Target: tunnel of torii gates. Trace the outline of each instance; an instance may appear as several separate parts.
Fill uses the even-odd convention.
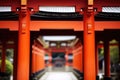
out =
[[[45,68],[43,56],[44,56],[44,53],[48,53],[49,55],[50,56],[53,49],[44,49],[42,43],[38,42],[36,38],[40,35],[75,35],[81,40],[77,42],[76,43],[72,49],[68,48],[63,48],[66,54],[70,53],[66,51],[70,51],[72,52],[74,57],[73,60],[73,68],[81,72],[83,72],[84,78],[84,80],[95,80],[98,75],[98,55],[97,51],[99,44],[97,43],[101,40],[104,42],[103,47],[104,45],[104,49],[105,55],[104,53],[105,61],[105,74],[104,76],[105,80],[110,80],[111,76],[110,71],[110,62],[109,45],[109,41],[113,39],[116,39],[119,43],[118,45],[120,50],[120,16],[120,15],[116,13],[106,13],[102,12],[102,7],[120,7],[120,0],[103,0],[105,1],[97,0],[45,0],[0,0],[0,6],[11,6],[11,12],[0,12],[0,42],[1,46],[0,47],[2,50],[2,61],[1,72],[5,73],[5,50],[8,48],[14,48],[14,70],[13,74],[14,80],[29,80],[32,74],[39,72]],[[62,13],[58,13],[40,12],[39,10],[39,6],[74,6],[75,8],[75,12],[73,13],[66,13],[68,14]],[[12,41],[10,40],[15,41],[12,43],[8,41]]]

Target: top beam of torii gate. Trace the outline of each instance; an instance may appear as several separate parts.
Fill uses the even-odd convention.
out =
[[[0,6],[11,6],[12,10],[12,11],[17,12],[17,9],[21,7],[21,5],[25,5],[29,8],[31,8],[33,12],[37,12],[39,11],[39,7],[44,6],[75,6],[75,10],[76,12],[80,12],[80,9],[83,8],[87,7],[87,5],[93,5],[94,8],[97,9],[98,12],[101,12],[102,11],[102,7],[105,7],[110,6],[108,7],[116,6],[116,7],[120,6],[120,0],[104,0],[104,2],[100,0],[87,0],[89,1],[85,0],[59,0],[61,1],[55,0],[0,0]],[[31,24],[30,26],[30,30],[33,31],[39,31],[41,29],[49,29],[51,26],[51,29],[55,29],[56,27],[57,26],[58,26],[57,29],[74,29],[76,31],[83,31],[83,26],[82,21],[43,21],[45,20],[39,21],[32,21],[31,19],[30,24]],[[105,29],[120,29],[119,25],[120,21],[104,21],[106,22],[100,21],[96,21],[95,23],[96,27],[95,25],[95,30],[101,31]],[[12,21],[9,20],[5,21],[0,21],[0,28],[4,29],[17,30],[18,30],[18,21]],[[94,2],[94,6],[93,4]],[[110,23],[112,24],[109,24]],[[51,25],[48,25],[49,24]]]
[[[55,0],[0,0],[0,6],[11,6],[12,7],[12,11],[16,11],[17,8],[21,6],[19,5],[27,5],[27,7],[33,8],[34,11],[39,11],[39,6],[76,6],[76,12],[79,12],[82,7],[83,9],[86,5],[87,0],[59,0],[61,1]],[[120,0],[104,0],[104,2],[100,0],[93,0],[95,1],[91,0],[88,0],[88,5],[93,5],[94,8],[98,8],[96,9],[101,12],[103,6],[107,7],[108,6],[112,6],[110,7],[114,6],[118,6],[116,7],[120,6]],[[93,4],[94,2],[94,6]]]

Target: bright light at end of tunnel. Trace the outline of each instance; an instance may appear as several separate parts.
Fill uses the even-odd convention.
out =
[[[77,37],[75,36],[43,36],[43,40],[54,41],[64,41],[69,40],[73,40]]]

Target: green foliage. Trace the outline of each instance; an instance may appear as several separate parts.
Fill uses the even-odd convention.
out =
[[[113,63],[117,63],[119,59],[119,50],[117,46],[111,46],[110,49],[110,56],[111,60]]]
[[[118,46],[110,46],[110,56],[111,60],[113,63],[117,63],[119,59],[119,51]],[[100,58],[102,56],[104,56],[104,48],[99,48],[99,54]]]
[[[12,74],[13,72],[13,66],[11,62],[7,60],[5,61],[6,63],[6,68],[5,72],[8,74]],[[1,59],[0,61],[0,67],[1,65]]]
[[[104,48],[99,48],[98,51],[100,57],[103,56],[104,56]]]

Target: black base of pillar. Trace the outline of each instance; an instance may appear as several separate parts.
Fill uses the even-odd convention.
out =
[[[104,80],[112,80],[111,77],[104,77]]]
[[[96,79],[97,80],[99,80],[99,76],[97,74]]]

